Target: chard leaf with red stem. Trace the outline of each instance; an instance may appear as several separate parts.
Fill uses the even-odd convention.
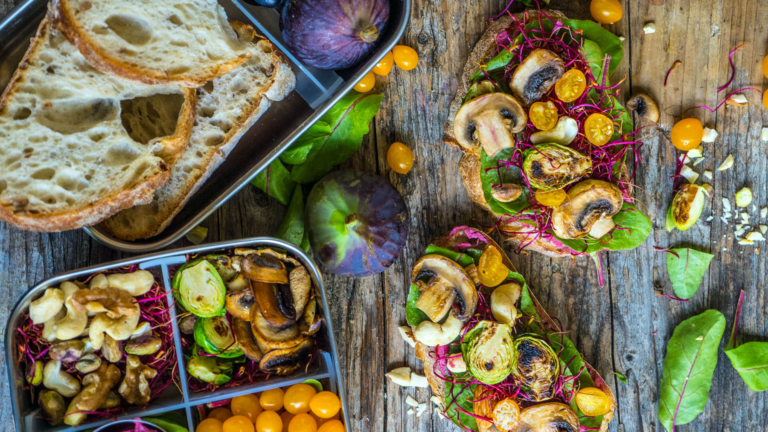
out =
[[[690,299],[697,291],[702,281],[713,255],[688,248],[673,248],[666,258],[667,270],[676,296],[682,299]]]
[[[740,375],[750,389],[757,392],[768,390],[768,342],[751,342],[738,346],[736,341],[737,337],[738,323],[745,291],[741,291],[737,307],[730,339],[725,351],[725,353],[729,358],[733,367]]]

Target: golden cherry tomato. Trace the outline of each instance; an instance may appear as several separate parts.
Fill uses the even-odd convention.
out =
[[[702,123],[697,119],[691,118],[681,120],[674,125],[671,131],[671,140],[673,145],[678,149],[684,151],[695,149],[701,144],[704,132]]]
[[[346,432],[346,429],[343,424],[340,420],[331,420],[319,427],[318,432]]]
[[[199,423],[194,432],[223,432],[223,423],[221,420],[214,418],[207,418]]]
[[[285,392],[284,399],[284,406],[287,412],[294,414],[306,413],[310,411],[309,403],[313,396],[317,393],[314,387],[307,384],[297,384],[292,386]]]
[[[223,424],[222,432],[255,432],[254,424],[248,417],[236,415],[226,420]]]
[[[592,144],[599,146],[603,146],[609,142],[614,132],[614,125],[611,119],[600,113],[592,113],[586,120],[584,126],[585,135]]]
[[[417,52],[412,48],[407,46],[401,45],[396,45],[392,51],[394,59],[395,64],[401,69],[407,71],[414,69],[417,66],[419,58]]]
[[[477,274],[478,278],[482,284],[488,287],[495,287],[502,283],[507,277],[509,273],[509,269],[503,264],[502,253],[495,247],[489,245],[480,258],[477,268]]]
[[[230,404],[231,410],[231,415],[240,416],[244,416],[250,419],[252,423],[255,423],[256,419],[264,410],[260,404],[260,401],[258,397],[252,394],[248,394],[246,395],[240,396],[233,398]]]
[[[338,413],[330,418],[323,418],[319,417],[312,412],[310,410],[309,414],[314,418],[317,423],[318,427],[319,427],[326,423],[330,421],[339,419],[340,415],[340,413]]]
[[[379,63],[373,68],[372,72],[377,75],[383,76],[387,76],[391,71],[393,67],[394,63],[394,57],[391,51],[385,55]]]
[[[623,16],[623,10],[619,0],[592,0],[590,6],[590,10],[593,17],[598,23],[605,24],[612,24],[619,21]]]
[[[604,392],[597,388],[593,387],[579,389],[575,397],[576,404],[581,412],[588,416],[593,417],[607,414],[611,409],[611,400]]]
[[[255,422],[255,428],[256,432],[282,432],[283,428],[283,423],[282,419],[280,415],[273,411],[263,411],[257,418]]]
[[[310,415],[306,413],[298,414],[290,421],[288,432],[317,432],[317,423],[314,418]]]
[[[278,411],[283,408],[284,392],[281,388],[275,388],[263,392],[259,400],[261,406],[264,410],[271,411]]]
[[[289,425],[291,420],[292,420],[295,415],[287,411],[284,411],[280,416],[282,421],[283,427],[282,432],[288,432]]]
[[[365,93],[371,91],[375,85],[376,81],[375,76],[372,72],[368,72],[354,87],[354,90],[361,93]]]
[[[414,155],[410,148],[399,142],[394,142],[389,148],[387,154],[387,160],[388,164],[392,170],[400,174],[407,174],[412,168],[414,161]]]
[[[762,66],[762,70],[765,77],[768,78],[768,56],[766,56],[763,61]]]
[[[219,407],[214,409],[208,414],[207,418],[214,418],[219,420],[223,422],[234,415],[229,408],[223,407]]]
[[[562,102],[570,103],[582,96],[586,89],[587,79],[583,72],[577,69],[571,69],[564,74],[557,82],[555,86],[555,93]]]
[[[519,406],[513,398],[506,398],[497,403],[492,412],[492,419],[495,426],[502,431],[512,431],[520,419],[520,413],[521,411]]]
[[[553,208],[558,206],[564,202],[567,198],[567,193],[561,189],[556,190],[548,191],[536,190],[535,195],[535,201],[544,206]]]
[[[316,394],[310,401],[310,410],[316,415],[321,418],[331,418],[337,414],[341,407],[341,403],[337,395],[328,391],[323,391]]]
[[[558,114],[556,105],[553,102],[550,101],[546,102],[536,102],[531,105],[529,112],[529,117],[534,126],[538,129],[544,131],[551,130],[556,126],[558,119]]]

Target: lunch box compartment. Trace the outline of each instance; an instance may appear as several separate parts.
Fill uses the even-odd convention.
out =
[[[95,429],[112,421],[144,417],[176,410],[184,412],[192,432],[197,423],[193,421],[197,405],[228,399],[237,396],[300,383],[308,379],[314,379],[320,381],[340,397],[345,413],[346,405],[338,373],[338,363],[331,322],[327,314],[328,309],[321,276],[315,264],[304,252],[292,245],[281,240],[263,237],[174,250],[95,266],[62,274],[37,284],[17,304],[10,315],[5,336],[7,353],[6,364],[17,431],[22,432],[54,432],[64,430],[78,431]],[[24,377],[24,372],[19,367],[19,354],[16,349],[17,327],[20,323],[32,300],[39,298],[47,288],[59,286],[64,281],[83,280],[92,274],[137,264],[139,269],[152,271],[161,275],[160,284],[166,291],[178,363],[178,381],[181,389],[171,383],[157,400],[150,403],[146,409],[132,407],[114,419],[107,418],[86,422],[74,429],[65,425],[51,426],[38,415],[40,409],[31,401]],[[269,379],[222,390],[191,392],[185,367],[185,361],[177,319],[177,311],[170,287],[173,270],[197,256],[220,253],[238,248],[254,248],[267,247],[281,249],[301,262],[309,272],[314,288],[319,295],[325,320],[322,327],[316,336],[320,348],[319,355],[306,372],[303,367],[291,375],[283,377],[271,375]],[[38,386],[35,393],[45,388]]]

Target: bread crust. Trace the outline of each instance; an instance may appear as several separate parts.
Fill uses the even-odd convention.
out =
[[[144,83],[157,85],[164,84],[176,84],[192,88],[199,87],[218,76],[226,74],[245,62],[250,58],[250,52],[234,60],[212,65],[207,75],[197,76],[186,74],[171,75],[166,72],[143,69],[125,64],[118,59],[110,56],[105,50],[99,48],[92,39],[88,37],[78,24],[71,9],[66,0],[53,0],[50,7],[53,13],[55,25],[70,42],[77,47],[80,52],[93,67],[105,73]]]

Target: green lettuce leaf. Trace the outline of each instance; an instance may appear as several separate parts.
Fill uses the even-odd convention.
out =
[[[289,202],[296,183],[291,178],[291,174],[278,158],[273,161],[267,168],[261,171],[251,183],[258,188],[272,196],[286,206]]]
[[[305,234],[304,207],[303,191],[301,185],[296,185],[293,195],[282,222],[275,233],[275,237],[282,239],[295,245],[300,246]]]
[[[320,120],[314,124],[303,134],[286,150],[280,156],[281,161],[286,164],[297,165],[305,162],[310,152],[316,144],[322,143],[326,137],[330,135],[332,130],[329,124]]]
[[[495,169],[501,160],[509,160],[514,152],[513,148],[501,150],[494,158],[489,157],[483,149],[481,152],[481,162],[480,175],[484,197],[494,213],[502,215],[507,214],[517,214],[527,207],[531,206],[529,190],[525,187],[523,189],[523,194],[517,199],[511,202],[504,203],[497,200],[492,196],[492,184],[511,183],[518,183],[522,180],[520,175],[513,175],[520,169],[515,167],[506,168],[502,165],[500,169]]]
[[[670,250],[677,254],[679,258],[671,253],[667,254],[666,261],[668,273],[676,296],[682,299],[689,299],[696,293],[699,287],[713,255],[688,248],[675,248]]]

